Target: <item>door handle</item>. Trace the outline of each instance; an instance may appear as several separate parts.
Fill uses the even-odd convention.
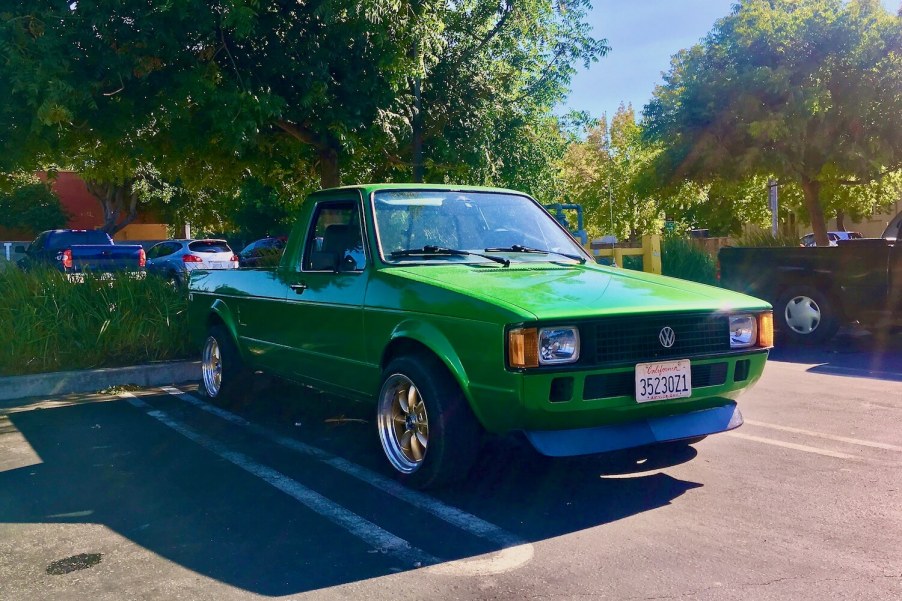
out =
[[[308,287],[306,283],[302,282],[301,283],[293,284],[290,285],[290,288],[295,291],[296,294],[302,294],[307,288]]]

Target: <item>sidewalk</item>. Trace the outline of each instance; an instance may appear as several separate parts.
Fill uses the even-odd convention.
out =
[[[176,384],[200,380],[201,376],[200,361],[174,361],[126,367],[44,373],[20,376],[0,377],[0,401],[6,401],[29,397],[61,395],[75,393],[96,392],[114,386],[133,385],[148,387]]]

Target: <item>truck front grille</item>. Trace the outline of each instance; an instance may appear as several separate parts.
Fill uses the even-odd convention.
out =
[[[700,314],[657,314],[616,317],[595,321],[588,325],[586,332],[594,343],[594,364],[599,366],[626,363],[635,363],[701,356],[726,352],[730,352],[729,317],[724,314]],[[660,341],[661,330],[669,326],[675,335],[674,344],[668,349]]]

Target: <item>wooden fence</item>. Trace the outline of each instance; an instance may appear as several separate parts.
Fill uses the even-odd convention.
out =
[[[642,256],[643,272],[662,274],[661,249],[661,235],[643,235],[641,247],[628,246],[618,243],[611,245],[592,242],[586,247],[596,257],[612,257],[615,265],[623,267],[623,256]]]

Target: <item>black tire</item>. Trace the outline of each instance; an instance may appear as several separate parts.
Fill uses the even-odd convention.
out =
[[[840,314],[838,305],[831,296],[811,286],[800,285],[788,288],[782,293],[775,307],[776,321],[781,334],[790,342],[798,344],[817,344],[828,340],[836,334],[840,325]]]
[[[398,478],[411,487],[422,489],[441,486],[464,479],[475,462],[481,446],[483,431],[460,388],[445,366],[433,357],[402,356],[392,360],[384,370],[377,405],[377,426],[383,449]],[[411,384],[416,393],[413,398],[417,399],[405,414],[401,398],[411,399]],[[419,409],[422,404],[427,427],[425,445],[421,442],[422,425]],[[414,447],[419,447],[421,457],[417,459]],[[410,432],[406,446],[402,440]],[[399,418],[408,422],[399,422]]]
[[[203,396],[220,403],[231,403],[243,400],[249,389],[252,374],[245,364],[229,331],[222,325],[214,325],[210,329],[202,351],[202,375],[201,384],[199,389]],[[214,374],[217,363],[219,371],[218,388],[215,384],[216,378]],[[213,348],[218,349],[218,361],[212,356],[215,352]]]
[[[167,276],[167,281],[174,289],[178,290],[182,289],[183,285],[182,279],[178,274],[174,272],[170,272]]]

